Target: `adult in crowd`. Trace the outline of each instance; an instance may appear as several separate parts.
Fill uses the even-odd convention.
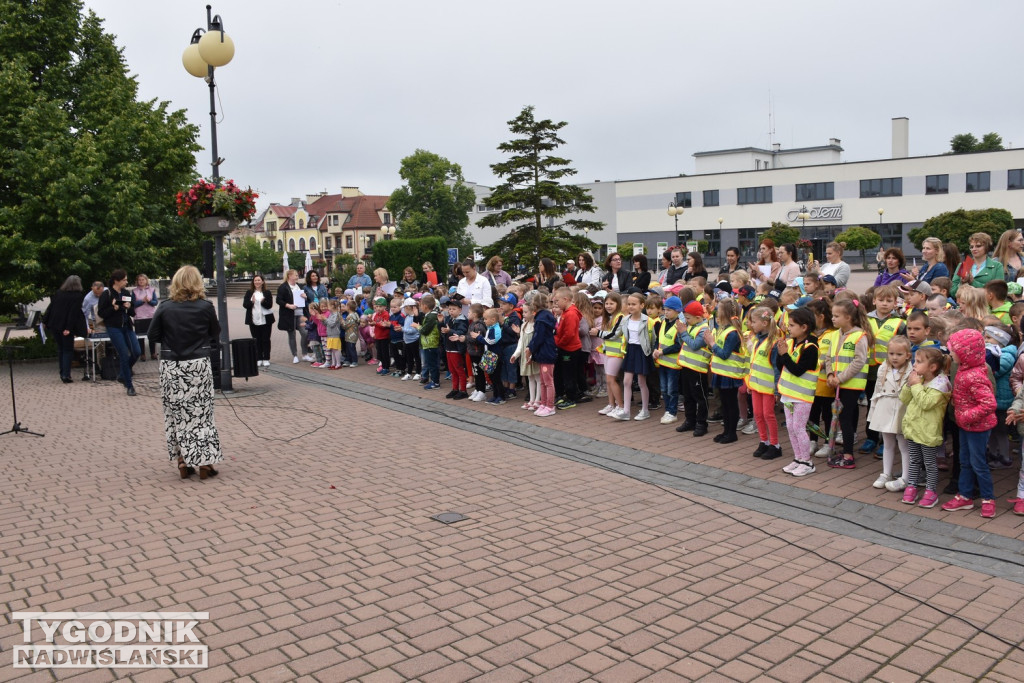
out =
[[[580,252],[577,257],[578,270],[576,272],[576,283],[582,284],[587,286],[591,285],[600,286],[603,275],[603,271],[595,262],[594,258],[590,252]]]
[[[785,287],[793,286],[796,281],[801,275],[800,266],[797,260],[798,253],[795,244],[786,244],[780,245],[777,251],[777,255],[781,267],[778,275],[775,281],[774,288],[781,292]]]
[[[496,289],[498,285],[512,286],[512,278],[507,272],[503,270],[503,261],[500,256],[494,255],[487,261],[483,275],[490,285]]]
[[[54,339],[57,347],[59,375],[62,383],[72,383],[71,372],[71,363],[74,352],[75,337],[88,337],[88,330],[85,316],[82,309],[83,289],[80,277],[75,274],[67,277],[59,290],[52,295],[51,300],[43,319],[43,323]]]
[[[135,311],[135,329],[137,335],[144,335],[148,334],[149,325],[158,304],[158,297],[156,289],[150,285],[147,275],[141,273],[137,275],[136,286],[132,292],[133,304]],[[156,343],[151,338],[148,343],[150,356],[155,361],[158,357],[156,351]],[[145,345],[142,345],[140,360],[146,361]]]
[[[617,252],[613,252],[607,256],[604,265],[605,274],[602,279],[602,284],[605,290],[618,292],[623,295],[628,289],[628,273],[622,268],[623,262],[621,255]]]
[[[884,251],[883,261],[884,265],[884,269],[879,273],[874,282],[874,287],[892,284],[899,285],[909,281],[910,275],[905,266],[905,256],[900,248],[893,247]]]
[[[432,263],[426,260],[422,265],[421,268],[423,275],[423,282],[427,284],[432,288],[439,284],[438,275]]]
[[[944,249],[942,241],[935,237],[929,237],[924,240],[921,248],[922,258],[924,262],[923,268],[916,265],[912,266],[907,276],[902,277],[906,281],[913,279],[929,282],[938,277],[949,277],[950,271],[942,259],[944,255]]]
[[[106,288],[103,282],[97,281],[92,284],[90,291],[86,294],[82,303],[82,310],[90,331],[95,328],[97,320],[95,309],[98,303],[100,297]]]
[[[447,284],[448,288],[457,286],[459,281],[463,278],[462,265],[459,261],[452,265]]]
[[[1024,274],[1020,272],[1022,267],[1022,252],[1024,252],[1024,235],[1016,229],[1012,229],[1002,232],[992,256],[1003,266],[1004,272],[1003,280],[1007,282],[1013,282]]]
[[[702,277],[708,280],[708,274],[701,255],[697,252],[690,252],[686,257],[687,268],[682,280],[688,283],[692,279],[696,277]]]
[[[956,272],[960,264],[961,258],[960,252],[957,246],[951,242],[942,243],[942,261],[946,266],[950,277]]]
[[[970,254],[966,256],[954,275],[950,292],[950,296],[955,298],[961,285],[966,285],[976,288],[983,288],[990,280],[999,280],[1003,278],[1004,270],[1002,264],[988,255],[992,245],[991,237],[987,233],[979,232],[971,235],[969,239]]]
[[[562,277],[563,281],[566,285],[571,287],[577,283],[577,275],[578,269],[575,261],[569,258],[566,262]]]
[[[652,273],[652,280],[658,283],[659,285],[664,286],[664,281],[669,269],[672,267],[672,261],[671,257],[672,249],[666,249],[662,254],[660,258],[660,266],[658,270]]]
[[[475,263],[472,259],[468,258],[464,260],[462,269],[463,277],[457,285],[457,293],[463,297],[463,312],[467,314],[470,304],[480,303],[486,308],[492,308],[494,304],[490,282],[478,274]]]
[[[245,319],[245,324],[249,326],[250,333],[256,344],[256,355],[258,364],[265,367],[270,365],[269,359],[271,347],[271,336],[272,326],[275,318],[272,312],[273,299],[267,290],[264,278],[261,274],[256,274],[253,278],[250,288],[245,294],[243,300],[243,306],[246,310]]]
[[[553,292],[555,284],[559,279],[555,264],[552,259],[545,257],[540,259],[538,271],[537,282],[537,286],[544,286],[548,288],[549,292]]]
[[[720,267],[718,275],[718,281],[729,281],[731,274],[738,270],[747,270],[746,265],[740,262],[740,250],[735,246],[730,246],[726,251],[726,259],[724,264]]]
[[[150,335],[162,344],[159,373],[169,461],[176,462],[181,479],[187,478],[198,468],[200,480],[216,475],[215,465],[223,460],[218,432],[214,422],[214,393],[210,350],[217,348],[220,327],[212,303],[206,300],[202,276],[194,266],[187,265],[179,268],[172,278],[168,300],[159,305],[150,327]]]
[[[348,279],[347,289],[352,289],[359,292],[363,287],[369,287],[373,284],[370,276],[366,274],[366,269],[364,263],[358,263],[356,266],[356,273]]]
[[[783,265],[778,260],[777,251],[773,240],[766,238],[760,242],[757,261],[749,264],[749,271],[753,281],[772,283],[773,288],[778,278]]]
[[[373,272],[374,290],[373,298],[385,297],[389,302],[394,291],[389,292],[390,287],[386,287],[390,284],[389,275],[386,269],[382,267],[378,267]]]
[[[850,266],[842,260],[845,247],[841,243],[833,241],[826,245],[825,258],[825,262],[815,262],[816,270],[820,276],[831,275],[835,278],[838,288],[845,288],[849,280],[851,272]]]
[[[682,250],[678,247],[673,247],[670,254],[671,264],[667,269],[664,277],[661,285],[668,286],[672,285],[681,280],[685,281],[685,276],[687,267]]]
[[[322,300],[328,300],[328,292],[326,286],[321,283],[321,279],[316,270],[309,270],[305,276],[305,283],[303,289],[306,294],[306,307],[304,313],[308,318],[308,306],[312,303],[318,303]]]
[[[419,291],[420,282],[416,279],[414,269],[410,266],[406,266],[403,271],[402,279],[397,282],[397,290],[409,296]]]
[[[635,288],[646,294],[650,288],[652,276],[648,268],[648,260],[646,255],[642,254],[638,254],[633,256],[632,260],[633,270],[627,274],[625,291]]]
[[[307,334],[304,323],[307,294],[298,284],[298,273],[295,269],[291,269],[286,272],[284,281],[279,287],[276,294],[276,302],[279,306],[278,321],[278,329],[284,331],[287,335],[290,350],[293,355],[293,364],[299,363],[299,347],[296,343],[296,332],[299,332],[301,343],[302,359],[310,363],[315,359],[309,354]]]
[[[879,248],[875,256],[877,270],[879,274],[885,271],[886,267],[885,260],[885,249],[883,246],[879,246]]]
[[[132,305],[132,297],[127,288],[128,279],[126,271],[122,269],[117,269],[112,273],[110,286],[100,297],[97,308],[98,314],[103,320],[112,343],[118,354],[120,366],[120,379],[130,397],[136,395],[132,379],[132,369],[141,354],[140,346],[135,331],[133,322],[135,311]]]

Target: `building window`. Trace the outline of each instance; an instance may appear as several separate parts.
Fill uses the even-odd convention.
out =
[[[983,172],[970,172],[966,174],[966,192],[985,192],[990,190],[990,172],[987,171]]]
[[[748,204],[757,204],[772,203],[772,186],[762,186],[760,187],[738,188],[737,193],[737,203],[741,205]]]
[[[755,261],[757,250],[759,243],[758,237],[759,233],[764,231],[754,228],[744,228],[738,230],[738,247],[741,253],[741,263],[745,263],[751,261]]]
[[[353,235],[349,234],[345,236],[346,240],[346,249],[352,250],[353,246]]]
[[[309,247],[310,251],[316,251],[316,241],[315,237],[311,237],[309,243]]]
[[[295,242],[293,238],[290,238],[289,241],[288,245],[288,249],[291,253],[295,251]]]
[[[796,184],[796,202],[827,200],[834,200],[834,182],[820,182],[818,183]]]
[[[339,216],[335,213],[332,217],[333,225],[338,227],[339,223]]]
[[[332,237],[328,235],[325,239],[325,247],[328,251],[332,249]]]
[[[704,230],[704,236],[708,244],[706,254],[704,254],[705,260],[708,256],[717,257],[721,255],[721,229],[717,230]]]
[[[283,244],[282,240],[279,239],[277,242],[277,251],[279,252],[283,251]]]
[[[301,219],[298,219],[298,228],[300,229],[304,229],[304,224],[305,226],[304,219],[299,218]]]
[[[304,251],[306,250],[305,239],[300,237],[299,242],[299,251]]]
[[[719,190],[707,190],[703,191],[703,206],[707,207],[714,206],[719,206]]]
[[[390,225],[391,221],[391,215],[388,213],[384,213],[383,216],[383,224],[386,225]]]
[[[926,176],[926,194],[948,194],[948,184],[949,178],[948,174],[944,174],[940,175],[930,175]]]
[[[679,207],[688,208],[692,207],[692,192],[677,192],[675,195],[675,206]]]
[[[877,231],[881,237],[881,241],[880,246],[885,249],[896,247],[901,249],[903,245],[903,227],[902,223],[883,224],[877,225]]]
[[[888,178],[864,180],[860,180],[860,198],[895,196],[902,196],[902,177],[896,178]]]
[[[1007,185],[1007,190],[1020,189],[1024,189],[1024,169],[1008,170]]]
[[[266,224],[266,229],[269,233],[270,232],[276,231],[277,226],[276,222],[269,222],[267,223]]]

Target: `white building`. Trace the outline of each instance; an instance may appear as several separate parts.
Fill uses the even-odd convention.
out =
[[[656,253],[659,244],[676,244],[675,219],[666,213],[671,201],[685,210],[678,218],[680,241],[707,240],[712,263],[729,246],[738,246],[746,258],[755,254],[759,235],[775,221],[802,227],[803,237],[813,241],[816,258],[821,258],[826,243],[848,227],[863,226],[880,231],[883,246],[900,246],[909,257],[920,254],[906,234],[934,215],[958,209],[1004,208],[1012,214],[1018,227],[1024,226],[1024,149],[954,155],[908,157],[909,122],[904,118],[893,119],[893,158],[843,163],[839,139],[832,138],[824,146],[790,149],[745,148],[695,153],[695,175],[580,184],[592,193],[599,212],[594,217],[608,224],[604,231],[590,236],[600,244],[643,243],[647,254]],[[482,245],[495,241],[502,233],[499,229],[475,230],[473,234]],[[803,224],[796,216],[805,208],[811,217]],[[470,217],[474,225],[482,214],[480,205]],[[490,190],[477,185],[479,194]],[[607,204],[613,196],[614,211]]]

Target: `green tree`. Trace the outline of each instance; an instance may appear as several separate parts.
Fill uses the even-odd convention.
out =
[[[79,274],[84,281],[107,277],[116,266],[155,276],[172,272],[181,263],[199,261],[202,233],[176,216],[174,195],[194,178],[197,127],[188,124],[183,111],[168,112],[167,102],[137,102],[137,85],[111,35],[103,32],[101,20],[92,12],[83,14],[80,0],[0,0],[0,115],[0,308],[10,309],[17,302],[32,301],[56,287],[69,274]]]
[[[996,151],[1004,149],[1002,137],[993,131],[984,135],[980,142],[973,134],[969,133],[954,135],[950,142],[951,154],[959,154],[986,151]]]
[[[861,226],[858,226],[849,228],[838,235],[834,240],[837,242],[845,245],[844,249],[859,250],[862,257],[862,268],[868,268],[867,261],[866,251],[877,247],[881,241],[881,237],[877,232]]]
[[[791,244],[800,241],[800,229],[788,223],[773,221],[770,228],[759,236],[758,240],[771,239],[777,247],[783,244]]]
[[[980,232],[990,234],[994,245],[1004,231],[1015,228],[1012,215],[1008,210],[995,208],[976,210],[965,210],[961,208],[954,211],[943,213],[928,219],[919,227],[908,231],[909,238],[919,250],[925,238],[936,237],[945,242],[953,242],[962,253],[968,251],[970,235]]]
[[[241,243],[231,245],[231,256],[236,265],[236,271],[240,273],[267,273],[279,271],[282,264],[282,258],[280,253],[274,251],[267,246],[262,246],[257,238],[250,236],[242,237]]]
[[[498,150],[510,155],[509,160],[490,165],[496,177],[504,179],[483,202],[486,206],[498,210],[478,221],[477,225],[483,227],[513,226],[507,235],[482,250],[485,257],[501,255],[508,269],[527,263],[533,269],[541,257],[550,257],[557,263],[574,257],[581,251],[593,251],[599,246],[581,232],[601,229],[604,223],[577,217],[582,214],[595,212],[590,193],[578,186],[560,184],[562,179],[577,173],[570,165],[571,160],[554,155],[557,148],[566,143],[557,134],[567,123],[535,119],[533,106],[526,106],[516,118],[508,122],[511,132],[517,137],[498,146]]]
[[[468,213],[475,203],[475,192],[465,184],[461,166],[427,150],[417,149],[413,154],[403,159],[399,173],[405,184],[392,193],[388,202],[388,206],[395,218],[397,228],[396,237],[402,239],[441,237],[449,247],[458,247],[461,253],[472,253],[475,245],[467,227],[469,223]]]

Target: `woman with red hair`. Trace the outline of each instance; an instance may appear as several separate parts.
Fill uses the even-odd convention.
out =
[[[750,272],[752,279],[761,282],[766,281],[772,284],[777,280],[782,269],[782,265],[778,258],[774,242],[769,237],[761,241],[758,252],[758,262],[750,264]],[[769,275],[765,275],[762,268],[764,265],[770,268]]]

